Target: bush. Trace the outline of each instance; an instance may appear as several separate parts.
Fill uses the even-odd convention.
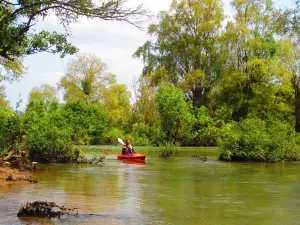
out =
[[[15,114],[9,107],[0,107],[0,150],[4,151],[7,150],[12,150],[18,147],[22,139],[23,133],[20,117],[20,116]]]
[[[65,104],[62,110],[65,122],[72,128],[71,134],[72,132],[72,140],[74,144],[84,145],[87,144],[98,144],[103,143],[103,136],[107,128],[108,120],[106,115],[103,110],[100,106],[90,104],[80,101],[70,101]]]
[[[47,110],[43,102],[31,102],[27,108],[23,120],[24,127],[25,133],[25,148],[28,150],[30,158],[37,161],[46,162],[70,162],[74,154],[71,141],[71,129],[66,123],[62,115],[59,105],[54,104]]]
[[[296,133],[291,125],[275,119],[273,121],[271,118],[266,120],[254,119],[249,119],[239,122],[233,122],[231,128],[220,142],[221,152],[219,159],[222,160],[228,161],[232,160],[237,161],[271,161],[273,162],[283,160],[300,160],[300,139],[299,134]]]
[[[151,144],[151,143],[145,135],[140,136],[136,136],[131,134],[127,134],[125,135],[127,140],[128,138],[132,144],[132,145],[139,146],[150,146]]]
[[[159,147],[160,148],[159,157],[164,158],[168,158],[173,156],[179,149],[179,145],[178,143],[168,142],[164,142],[166,143],[162,143]]]
[[[203,161],[203,162],[207,160],[207,156],[202,153],[203,152],[198,151],[197,152],[191,155],[191,158],[195,160]]]
[[[122,131],[117,128],[113,128],[107,132],[103,135],[105,137],[103,137],[106,144],[111,144],[109,145],[116,144],[117,144],[117,138],[121,138],[125,136],[124,135],[123,131]]]
[[[151,143],[147,136],[147,135],[149,132],[149,126],[144,123],[138,122],[140,123],[134,123],[132,126],[132,133],[129,135],[127,135],[127,138],[130,139],[133,144],[139,146],[147,146],[151,145]]]
[[[203,106],[196,110],[196,120],[197,118],[196,126],[196,134],[193,143],[198,146],[216,146],[217,144],[218,139],[222,137],[224,133],[224,128],[229,120],[230,116],[231,116],[231,112],[223,107],[221,107],[214,112],[214,116],[211,116],[208,109],[204,106]]]

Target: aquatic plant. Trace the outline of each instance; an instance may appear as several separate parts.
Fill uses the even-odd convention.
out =
[[[159,157],[164,158],[168,158],[173,156],[176,152],[177,151],[179,150],[179,145],[178,143],[170,142],[165,142],[161,144],[160,143],[159,150],[160,148]]]

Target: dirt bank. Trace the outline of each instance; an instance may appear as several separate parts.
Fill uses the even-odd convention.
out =
[[[31,183],[37,183],[37,181],[35,180],[31,171],[35,170],[37,166],[37,162],[30,162],[30,161],[26,152],[24,151],[13,151],[0,155],[0,185],[10,184]]]
[[[0,167],[0,187],[1,185],[12,184],[37,183],[32,174],[28,171],[19,171],[18,169],[14,169],[2,167]]]

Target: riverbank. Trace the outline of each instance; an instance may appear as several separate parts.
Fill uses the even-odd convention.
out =
[[[36,170],[37,164],[39,163],[35,162],[31,162],[28,157],[27,152],[23,151],[15,150],[17,151],[11,151],[7,153],[2,154],[0,157],[0,185],[11,184],[33,183],[37,183],[37,180],[35,180],[32,173],[31,172]]]
[[[33,183],[37,183],[37,180],[35,180],[33,175],[31,172],[27,171],[21,171],[17,169],[15,169],[4,167],[0,167],[0,186],[10,184],[24,184]]]

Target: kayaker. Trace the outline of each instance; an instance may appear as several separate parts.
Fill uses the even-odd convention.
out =
[[[136,153],[133,148],[131,144],[130,145],[130,141],[128,138],[125,142],[125,145],[123,145],[122,150],[122,154],[132,154]]]

